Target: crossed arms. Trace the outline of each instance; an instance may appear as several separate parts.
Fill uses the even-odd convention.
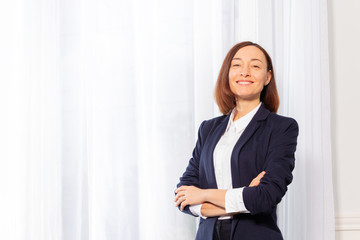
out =
[[[201,211],[201,215],[205,217],[213,217],[227,215],[233,215],[237,213],[227,213],[225,209],[225,196],[227,190],[219,189],[201,189],[194,186],[184,186],[184,185],[176,189],[176,195],[174,201],[176,207],[180,206],[181,212],[187,205],[202,204]],[[264,171],[252,180],[249,186],[250,187],[258,186],[262,177],[267,173]]]

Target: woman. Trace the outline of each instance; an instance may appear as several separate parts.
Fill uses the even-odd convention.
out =
[[[184,212],[196,216],[201,216],[196,239],[201,240],[214,239],[273,240],[284,239],[277,225],[276,206],[280,202],[292,180],[292,171],[294,167],[294,153],[296,149],[298,132],[297,122],[293,119],[281,116],[276,114],[279,105],[279,101],[271,58],[265,50],[257,44],[250,42],[243,42],[234,46],[226,56],[220,71],[216,86],[215,95],[216,101],[220,110],[224,115],[203,122],[199,128],[198,139],[193,154],[176,190],[175,204]]]

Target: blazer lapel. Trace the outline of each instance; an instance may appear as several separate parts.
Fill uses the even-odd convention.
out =
[[[245,129],[244,131],[235,145],[231,156],[231,169],[233,188],[237,188],[241,187],[240,184],[240,180],[238,172],[239,166],[239,158],[238,160],[239,153],[244,145],[249,139],[256,131],[260,125],[260,121],[261,121],[267,118],[267,117],[270,112],[269,110],[265,108],[264,104],[262,103],[259,109],[256,113],[253,118]]]
[[[213,153],[216,146],[221,137],[224,133],[228,124],[229,119],[231,114],[229,113],[220,123],[208,137],[209,140],[206,147],[206,151],[204,148],[203,152],[207,154],[203,157],[206,157],[203,159],[209,159],[206,162],[205,166],[207,174],[205,174],[207,179],[206,179],[208,184],[208,188],[213,188],[217,189],[216,177],[215,176],[213,157]]]

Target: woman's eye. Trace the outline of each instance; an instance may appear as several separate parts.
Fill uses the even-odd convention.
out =
[[[257,65],[252,66],[255,68],[261,68]]]
[[[233,64],[234,67],[239,67],[241,65],[239,64]]]

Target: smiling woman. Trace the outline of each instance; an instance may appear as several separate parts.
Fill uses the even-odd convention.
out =
[[[260,94],[264,87],[264,86],[268,85],[271,79],[271,70],[267,70],[267,65],[265,57],[261,50],[254,46],[246,46],[246,47],[239,49],[232,60],[231,65],[229,72],[229,85],[231,90],[236,97],[237,101],[243,100],[248,101],[258,101],[260,98]]]
[[[236,103],[235,98],[239,99],[243,97],[245,101],[248,97],[258,99],[264,103],[267,109],[273,112],[277,112],[279,105],[279,100],[273,68],[272,61],[268,53],[258,44],[250,42],[241,42],[233,47],[226,56],[220,71],[216,86],[215,93],[216,101],[220,110],[223,114],[227,114],[235,107]],[[250,88],[239,88],[238,86],[247,82],[254,83],[251,89],[254,89],[254,85],[258,85],[255,91],[260,91],[260,96],[248,96],[247,92]],[[264,81],[260,85],[258,81]],[[244,93],[240,92],[245,89]]]
[[[220,110],[224,115],[203,122],[199,129],[198,140],[187,168],[180,180],[176,193],[175,201],[180,210],[195,216],[201,216],[200,223],[196,239],[200,240],[213,239],[233,239],[255,240],[268,239],[279,240],[283,238],[277,224],[276,207],[287,191],[287,187],[292,181],[292,171],[294,167],[294,153],[296,149],[298,132],[298,125],[294,119],[281,116],[276,114],[279,105],[279,101],[271,58],[261,46],[251,42],[243,42],[234,46],[226,56],[218,77],[215,93],[215,97]]]

